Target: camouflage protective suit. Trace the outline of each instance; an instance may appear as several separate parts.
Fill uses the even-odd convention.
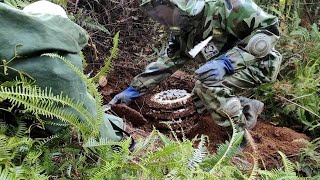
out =
[[[263,32],[277,41],[279,34],[277,17],[267,14],[251,0],[206,0],[204,9],[200,20],[190,25],[192,30],[181,34],[177,36],[171,35],[166,51],[162,54],[156,62],[149,64],[144,72],[135,77],[131,85],[142,95],[148,89],[169,77],[173,73],[189,61],[195,60],[200,63],[204,63],[210,60],[220,59],[218,58],[225,55],[230,59],[236,73],[227,75],[220,81],[213,82],[209,85],[205,85],[200,80],[196,81],[193,92],[196,97],[195,105],[200,108],[202,103],[210,113],[213,119],[221,126],[228,126],[229,122],[221,109],[230,99],[237,98],[234,93],[237,91],[255,87],[263,83],[271,82],[275,80],[279,71],[282,57],[277,51],[273,49],[265,57],[257,57],[247,51],[245,48],[251,37],[260,32]],[[209,44],[195,58],[191,58],[188,53],[195,45],[211,36],[213,37]],[[239,117],[244,113],[238,113]],[[196,100],[198,97],[201,101]]]

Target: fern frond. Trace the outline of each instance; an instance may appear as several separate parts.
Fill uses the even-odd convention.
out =
[[[109,72],[112,60],[117,57],[119,51],[118,46],[119,36],[119,32],[117,32],[113,39],[113,47],[112,47],[110,56],[106,58],[105,64],[99,71],[92,79],[93,82],[98,82],[100,78],[102,75],[106,75]]]
[[[31,138],[27,137],[18,138],[16,137],[12,137],[8,139],[7,143],[7,147],[11,148],[11,149],[23,146],[28,146],[26,147],[24,148],[30,148],[32,146],[33,142],[33,140]]]
[[[86,143],[84,143],[83,147],[89,148],[93,148],[93,147],[97,148],[107,146],[105,147],[119,147],[118,151],[120,150],[124,151],[128,151],[129,152],[129,150],[128,150],[131,142],[131,138],[129,138],[123,141],[117,142],[112,141],[106,138],[101,137],[98,142],[97,140],[96,142],[95,138],[91,137]],[[112,149],[115,150],[114,148]],[[100,149],[101,151],[101,148]]]
[[[25,160],[24,162],[28,164],[33,164],[37,162],[35,161],[38,161],[40,156],[43,154],[43,151],[39,149],[37,150],[33,150],[28,152],[27,157],[26,155]]]
[[[17,138],[21,138],[25,136],[25,135],[28,130],[28,128],[26,122],[20,121],[18,121],[18,128],[15,134],[15,135]]]
[[[111,144],[109,143],[113,143],[111,141],[106,138],[100,138],[99,141],[95,140],[96,139],[92,137],[90,138],[89,138],[87,142],[82,146],[85,147],[91,147],[106,146]]]
[[[7,146],[7,140],[6,136],[2,135],[0,135],[0,162],[6,159],[10,158],[11,154],[11,147]]]
[[[25,179],[40,180],[48,180],[49,178],[49,177],[45,175],[45,169],[38,161],[32,164],[24,163],[22,165],[23,173],[21,178]]]
[[[48,137],[37,141],[39,144],[39,146],[43,146],[54,139],[60,138],[59,137],[59,135],[52,135]]]
[[[157,136],[157,130],[154,129],[149,135],[148,137],[144,139],[137,143],[135,147],[135,151],[133,153],[147,150],[148,149],[155,144],[155,142],[157,139],[156,134]]]
[[[203,135],[201,135],[200,141],[197,148],[195,149],[194,150],[193,156],[189,161],[188,169],[194,169],[199,166],[199,163],[201,163],[207,155],[208,153],[206,146],[207,144],[207,137]]]
[[[42,54],[42,56],[47,56],[52,58],[56,58],[61,60],[69,66],[86,84],[88,88],[89,92],[94,98],[97,111],[97,117],[95,118],[91,118],[87,119],[92,126],[93,124],[93,128],[92,135],[97,135],[99,131],[99,129],[102,123],[103,119],[103,114],[104,114],[102,106],[102,96],[98,91],[95,85],[92,81],[92,80],[87,78],[79,68],[78,68],[74,65],[68,60],[62,56],[61,56],[57,54],[49,53],[45,53],[47,54]]]
[[[59,127],[66,127],[70,125],[66,123],[57,123],[50,121],[46,121],[45,124],[46,124]]]
[[[253,155],[251,154],[249,155],[252,157],[253,161],[253,166],[249,175],[247,179],[250,180],[254,180],[258,179],[258,171],[260,170],[259,165],[258,159]]]
[[[8,125],[4,122],[1,120],[0,121],[0,135],[1,135],[5,134],[8,128]]]
[[[178,141],[174,141],[167,136],[166,136],[160,132],[161,131],[156,130],[157,133],[160,141],[165,145],[174,144],[172,143],[176,144],[180,144],[180,142]]]
[[[17,179],[15,178],[14,174],[13,174],[6,169],[2,169],[2,167],[0,167],[0,179],[3,180],[13,180]]]
[[[44,91],[37,87],[14,86],[9,88],[7,87],[0,87],[0,96],[5,98],[9,100],[9,102],[16,106],[20,107],[22,104],[26,111],[31,113],[35,115],[42,115],[48,118],[57,118],[72,125],[76,127],[83,132],[89,132],[92,127],[88,126],[83,129],[80,129],[83,126],[79,119],[79,116],[71,112],[66,110],[64,107],[60,107],[59,104],[65,106],[67,105],[77,110],[81,113],[86,117],[91,118],[86,110],[82,106],[84,105],[81,103],[73,103],[72,99],[67,97],[63,97],[62,94],[54,96],[52,92],[46,88]]]
[[[7,88],[5,87],[0,89],[3,93],[9,93],[15,96],[20,96],[25,99],[34,103],[39,103],[51,105],[54,105],[58,103],[62,105],[63,106],[68,106],[80,113],[90,122],[94,121],[93,117],[90,114],[86,108],[85,110],[83,103],[81,102],[74,102],[73,99],[69,98],[68,96],[64,96],[62,93],[59,95],[54,95],[51,90],[51,87],[50,89],[46,88],[43,90],[39,87],[35,86],[12,86],[14,87]],[[0,95],[1,97],[1,92]],[[18,106],[20,105],[19,103]]]
[[[260,175],[261,175],[263,179],[270,180],[282,180],[280,179],[285,180],[301,180],[301,178],[297,177],[295,174],[289,173],[279,170],[275,169],[276,170],[267,171],[265,170],[261,171],[263,170],[258,171]]]
[[[283,164],[285,169],[285,172],[290,173],[295,173],[295,167],[294,163],[293,163],[289,160],[285,154],[280,151],[277,152],[280,154],[280,155],[282,159]]]
[[[73,64],[72,63],[72,62],[68,60],[64,57],[58,54],[50,53],[45,53],[40,56],[45,56],[55,59],[55,58],[61,60],[71,68],[80,78],[84,80],[90,92],[94,92],[96,88],[95,85],[92,85],[91,80],[86,77],[80,69]]]
[[[93,177],[89,179],[92,180],[97,180],[106,179],[107,176],[111,174],[115,174],[114,172],[112,173],[110,172],[113,171],[118,167],[118,166],[119,165],[114,162],[108,163],[110,162],[105,162],[105,165],[102,166],[94,170],[92,174],[93,176]]]
[[[286,155],[279,151],[279,153],[282,158],[282,159],[284,166],[284,170],[275,169],[270,171],[265,171],[267,170],[261,171],[263,170],[258,171],[261,176],[265,178],[264,179],[276,180],[283,179],[297,180],[301,179],[296,175],[295,170],[294,164],[286,157]]]
[[[87,15],[86,11],[80,8],[76,14],[74,14],[74,19],[76,23],[83,27],[91,30],[95,30],[103,32],[109,35],[111,35],[110,31],[101,24],[96,20],[90,16]]]
[[[231,118],[229,118],[233,131],[233,133],[229,143],[228,142],[225,144],[220,145],[215,156],[213,158],[213,166],[210,172],[211,173],[212,173],[217,170],[217,168],[225,163],[230,161],[236,153],[237,151],[238,146],[241,142],[243,138],[244,134],[244,132],[236,132],[238,131],[235,126],[235,124]]]
[[[172,144],[167,145],[161,149],[157,150],[159,151],[149,153],[147,157],[144,160],[144,164],[148,164],[149,166],[153,165],[154,166],[159,166],[159,164],[152,164],[152,162],[160,162],[161,166],[165,165],[165,163],[173,163],[171,162],[165,161],[167,162],[160,161],[167,158],[172,159],[169,157],[171,157],[176,153],[180,153],[178,152],[177,151],[177,144],[172,143]]]
[[[308,41],[310,38],[310,33],[307,29],[303,27],[299,27],[298,29],[297,27],[297,30],[291,32],[290,35],[293,36],[297,36],[301,37],[304,41]]]

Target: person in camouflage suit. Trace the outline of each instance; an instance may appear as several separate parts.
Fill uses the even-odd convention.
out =
[[[195,96],[195,106],[200,110],[202,105],[209,111],[213,119],[221,126],[230,126],[228,117],[231,117],[239,127],[243,128],[252,129],[255,125],[257,120],[257,116],[262,112],[264,104],[260,101],[236,96],[235,92],[255,87],[263,83],[275,81],[281,64],[282,56],[274,48],[279,36],[277,17],[266,13],[251,0],[144,0],[141,5],[152,18],[168,28],[170,32],[170,39],[165,52],[161,55],[157,61],[152,63],[147,66],[145,71],[135,77],[130,87],[114,97],[110,104],[114,104],[120,102],[129,103],[136,98],[145,93],[147,89],[151,88],[167,78],[173,73],[189,61],[194,60],[204,64],[195,71],[196,82],[193,92]],[[190,53],[193,48],[202,41],[207,41],[206,46],[202,48],[200,52],[195,54]]]

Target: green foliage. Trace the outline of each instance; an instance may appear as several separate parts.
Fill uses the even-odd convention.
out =
[[[302,125],[306,129],[316,135],[319,131],[320,125],[320,98],[319,94],[320,80],[320,60],[319,56],[320,50],[320,35],[318,27],[314,24],[312,27],[311,31],[301,27],[292,32],[290,37],[284,37],[286,41],[282,41],[281,47],[283,48],[284,62],[280,75],[280,81],[270,85],[259,87],[263,94],[266,104],[272,105],[273,109],[274,117],[282,116],[282,120],[285,125]],[[278,108],[280,106],[283,108]],[[288,117],[287,119],[283,117]]]
[[[4,0],[4,3],[13,7],[21,9],[28,5],[33,1],[30,0]]]
[[[99,22],[97,19],[91,16],[90,17],[90,12],[81,8],[79,8],[76,13],[72,14],[70,14],[69,18],[87,30],[91,30],[100,31],[106,33],[107,35],[111,35],[110,31],[107,29],[101,24]]]
[[[77,111],[81,116],[85,117],[86,121],[90,125],[82,123],[84,122],[79,122],[79,119],[73,119],[78,117],[72,117],[72,114],[69,115],[71,116],[68,120],[62,119],[61,115],[60,117],[53,116],[67,122],[70,124],[74,124],[79,126],[74,126],[76,127],[82,128],[78,130],[86,130],[81,132],[85,135],[86,140],[90,137],[97,137],[102,122],[104,111],[103,113],[102,102],[102,96],[98,91],[98,90],[92,80],[87,78],[83,73],[68,60],[61,56],[57,54],[43,54],[43,56],[48,56],[53,58],[57,58],[61,60],[65,63],[72,69],[73,69],[76,74],[84,80],[88,88],[89,93],[94,97],[97,109],[97,116],[96,118],[91,116],[89,112],[83,107],[83,103],[79,102],[74,103],[70,98],[66,97],[65,96],[65,101],[62,97],[62,95],[56,99],[54,100],[63,105],[66,105]],[[58,99],[61,98],[63,99]]]
[[[282,159],[283,165],[283,169],[274,170],[268,171],[260,171],[258,172],[262,175],[262,179],[271,180],[285,179],[292,180],[290,179],[296,180],[294,179],[298,180],[301,179],[301,178],[297,176],[295,170],[295,166],[286,156],[286,155],[281,152],[279,152],[280,155]]]
[[[0,96],[4,99],[8,100],[13,106],[19,107],[23,107],[26,113],[31,113],[36,116],[43,116],[47,118],[57,118],[72,125],[77,128],[85,135],[91,134],[93,131],[93,134],[97,133],[96,127],[94,123],[95,121],[88,111],[84,108],[81,102],[74,103],[72,99],[62,95],[54,95],[50,90],[46,89],[42,90],[41,88],[34,86],[23,86],[17,85],[10,87],[0,87]],[[75,114],[65,110],[64,106],[68,106],[72,108],[77,111],[87,119],[90,126],[87,125],[80,121],[78,116]]]
[[[105,75],[109,72],[112,60],[117,57],[119,49],[118,50],[119,33],[118,31],[115,36],[113,40],[113,47],[110,52],[110,56],[106,58],[105,63],[106,64],[102,67],[101,68],[97,74],[98,75],[95,75],[92,79],[92,81],[97,82],[99,81],[100,77]]]
[[[17,131],[13,133],[8,131],[10,130],[8,125],[4,126],[5,122],[1,121],[3,131],[0,135],[0,173],[1,171],[0,179],[19,179],[17,180],[24,179],[48,179],[48,176],[44,176],[44,168],[40,166],[40,159],[37,158],[42,154],[37,152],[38,145],[40,141],[31,139],[27,135],[26,131],[20,129],[26,129],[23,127],[19,127]],[[9,136],[5,134],[17,134],[20,136]],[[37,156],[34,155],[37,154]]]
[[[69,0],[52,0],[53,3],[58,4],[64,7],[66,7],[68,3]]]
[[[308,177],[317,176],[317,174],[319,178],[320,172],[320,154],[319,150],[320,146],[320,138],[318,138],[314,140],[310,142],[309,142],[305,140],[298,140],[301,141],[307,145],[306,148],[303,148],[299,156],[299,160],[296,165],[299,173],[307,176]]]

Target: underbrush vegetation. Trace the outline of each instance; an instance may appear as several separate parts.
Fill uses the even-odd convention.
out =
[[[281,168],[272,170],[260,169],[258,163],[258,155],[254,153],[249,155],[250,161],[238,155],[238,147],[244,137],[249,135],[238,132],[231,121],[233,132],[229,142],[220,145],[215,154],[210,154],[207,149],[209,139],[205,136],[199,136],[192,140],[184,138],[180,139],[172,132],[173,139],[154,129],[148,137],[138,140],[133,151],[129,150],[131,139],[124,140],[120,142],[112,142],[107,139],[101,138],[98,129],[101,119],[96,120],[89,116],[81,103],[75,102],[62,95],[53,95],[49,89],[42,89],[37,86],[21,72],[19,80],[0,82],[0,179],[6,180],[33,179],[128,179],[264,179],[319,179],[320,167],[319,138],[315,138],[310,142],[304,142],[308,145],[297,156],[297,162],[291,162],[285,154],[279,152],[282,159]],[[279,47],[284,55],[283,67],[278,81],[274,84],[265,85],[257,90],[257,96],[267,104],[268,111],[277,123],[288,126],[299,125],[298,130],[306,130],[315,137],[319,137],[320,121],[320,39],[319,27],[316,23],[309,27],[301,27],[298,19],[293,19],[291,15],[296,13],[287,9],[285,21],[291,23],[281,39]],[[119,34],[114,33],[114,44],[104,65],[94,78],[89,78],[73,66],[69,61],[55,54],[43,54],[47,56],[59,59],[70,66],[86,83],[90,92],[95,99],[99,114],[103,113],[102,104],[102,99],[95,84],[101,76],[108,72],[111,60],[118,55],[118,46]],[[48,136],[41,131],[41,137],[35,137],[33,129],[43,130],[44,124],[43,117],[58,118],[65,123],[52,125],[65,126],[64,130],[53,136]],[[107,34],[113,34],[99,23],[88,23],[90,22],[99,22],[90,16],[82,25],[88,28],[93,28]],[[86,117],[88,123],[81,122],[72,114],[67,114],[58,106],[69,106]],[[5,0],[5,2],[20,8],[32,1],[15,0]],[[279,9],[272,8],[270,12],[283,13],[281,9],[285,10],[286,2],[293,4],[293,1],[281,1]],[[0,64],[0,69],[10,68],[10,64],[6,64],[3,60],[4,64]],[[72,14],[76,21],[81,21],[80,14]],[[56,1],[67,7],[68,1]],[[234,161],[235,157],[242,161]],[[314,9],[310,9],[311,12],[316,13]],[[83,13],[82,9],[77,13]],[[249,145],[254,146],[253,141]],[[294,7],[299,7],[296,3]]]
[[[276,83],[263,86],[259,89],[264,97],[260,97],[272,106],[269,106],[275,118],[275,121],[283,125],[290,126],[294,126],[299,129],[310,133],[315,137],[319,136],[320,120],[320,98],[319,93],[320,83],[320,35],[318,26],[314,23],[309,30],[303,27],[298,27],[287,35],[282,38],[281,47],[285,55],[283,64],[279,79]]]

